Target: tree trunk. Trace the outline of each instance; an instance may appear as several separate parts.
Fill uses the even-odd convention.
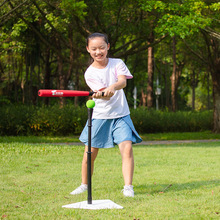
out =
[[[73,71],[74,63],[74,59],[77,55],[77,53],[75,51],[73,39],[73,31],[72,26],[69,26],[68,38],[70,47],[70,52],[69,63],[70,61],[69,67],[66,78],[66,82],[64,83],[66,83],[65,87],[67,87]]]
[[[66,84],[65,81],[65,74],[63,74],[63,63],[62,56],[61,58],[58,54],[57,58],[58,68],[58,88],[61,90],[67,89],[65,87]],[[65,102],[65,98],[63,97],[59,97],[60,103],[61,108],[63,105],[64,107]]]
[[[3,65],[2,64],[0,60],[0,81],[1,79],[1,75],[5,74],[4,73]]]
[[[77,57],[77,53],[75,47],[73,39],[73,30],[72,26],[69,26],[68,38],[70,47],[70,53],[69,62],[70,62],[68,71],[66,79],[66,87],[68,86],[68,82],[70,81],[72,73],[73,73],[74,63],[74,58]],[[76,68],[76,72],[75,74],[76,76],[75,89],[78,90],[78,68]],[[74,100],[74,105],[77,106],[78,101],[78,97],[75,97]]]
[[[30,96],[30,101],[32,104],[36,104],[36,99],[34,98],[35,96],[34,97],[33,86],[33,79],[34,65],[34,57],[31,53],[30,68],[30,84],[29,88]]]
[[[148,77],[147,94],[147,106],[149,109],[153,107],[153,87],[154,71],[154,52],[153,47],[148,47]],[[148,42],[148,44],[150,44],[154,42],[154,36],[153,32],[151,32]]]
[[[173,39],[173,69],[171,77],[171,92],[172,110],[174,113],[177,109],[177,91],[179,83],[179,79],[181,75],[183,67],[184,67],[184,62],[177,64],[176,59],[176,40],[174,36]]]
[[[214,104],[213,119],[213,132],[218,133],[220,133],[220,89],[217,87],[220,86],[219,84],[218,86],[214,86],[214,93],[213,98]]]
[[[218,133],[220,133],[220,44],[219,40],[210,36],[203,32],[203,35],[206,42],[208,51],[207,56],[208,63],[210,72],[211,72],[213,88],[213,132]]]
[[[31,102],[30,101],[30,91],[29,87],[30,89],[29,74],[29,70],[30,62],[29,60],[30,58],[28,53],[27,50],[25,54],[26,58],[25,56],[26,64],[26,77],[24,85],[25,96],[25,100],[23,100],[27,103]]]
[[[18,70],[17,81],[16,79],[17,83],[18,87],[19,87],[20,77],[22,81],[23,64],[23,57],[21,57],[20,61],[19,59],[19,63],[18,66],[19,64]],[[18,95],[16,101],[19,102],[19,97]],[[21,88],[18,88],[18,92],[19,90]],[[23,93],[23,90],[22,91]]]
[[[144,92],[142,88],[141,91],[142,105],[144,107],[146,107],[146,98],[147,96]]]
[[[21,73],[21,77],[20,81],[21,81],[20,85],[22,92],[22,103],[25,104],[25,81],[22,75],[23,69],[23,64],[22,66]],[[25,58],[26,60],[25,55],[22,56],[25,56],[21,58],[23,59],[24,57],[24,60]]]
[[[50,89],[50,78],[51,74],[50,63],[50,49],[48,48],[46,49],[45,60],[45,65],[44,80],[44,88],[46,89]],[[44,103],[45,105],[49,105],[49,98],[47,97],[44,98]]]
[[[171,98],[172,104],[171,108],[172,106],[172,111],[175,112],[177,107],[177,102],[176,97],[177,99],[176,82],[177,84],[176,75],[177,71],[176,56],[176,40],[174,36],[173,38],[173,69],[171,77]]]
[[[211,109],[210,98],[210,75],[208,72],[207,77],[207,93],[208,91],[207,100],[207,109],[210,110]]]
[[[57,89],[61,90],[65,90],[67,85],[66,80],[66,76],[63,70],[63,65],[64,61],[62,55],[62,48],[60,40],[57,36],[56,38],[56,50],[58,51],[57,56],[57,63],[58,67],[57,65],[58,76],[57,81],[58,79],[57,84]],[[63,107],[65,104],[65,97],[59,97],[60,106]]]
[[[79,72],[78,68],[76,68],[75,79],[75,89],[78,90],[79,88]],[[74,105],[77,106],[78,106],[78,97],[76,97],[78,96],[74,97]]]
[[[213,103],[214,107],[213,112],[213,132],[218,133],[220,133],[220,57],[216,57],[215,64],[216,62],[216,67],[212,73],[213,92]]]
[[[169,80],[168,71],[169,73],[169,68],[166,67],[165,70],[164,74],[162,71],[163,80],[164,79],[165,99],[165,104],[168,109],[170,109],[170,91]]]
[[[198,85],[198,74],[195,74],[195,70],[193,70],[192,75],[191,81],[192,93],[192,110],[195,110],[195,90]]]

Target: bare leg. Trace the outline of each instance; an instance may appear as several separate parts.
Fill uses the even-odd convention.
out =
[[[82,182],[83,184],[87,184],[87,157],[88,147],[86,146],[85,145],[85,149],[83,157],[82,166]],[[98,152],[98,150],[100,149],[96,148],[91,147],[91,153],[92,151],[91,158],[91,171],[93,175],[94,166],[94,162],[97,156]]]
[[[122,171],[124,179],[125,185],[130,186],[128,185],[132,185],[133,176],[134,168],[134,160],[132,146],[132,142],[130,141],[125,141],[119,144],[119,148],[121,153],[122,159]]]

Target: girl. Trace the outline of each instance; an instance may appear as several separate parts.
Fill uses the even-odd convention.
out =
[[[124,196],[134,197],[134,192],[132,184],[134,167],[134,161],[132,148],[132,144],[139,143],[142,141],[134,127],[130,117],[130,113],[126,98],[123,90],[126,86],[127,79],[133,78],[129,70],[121,59],[107,58],[108,51],[110,47],[107,36],[105,34],[97,33],[92,33],[87,39],[87,50],[93,60],[93,62],[86,71],[84,76],[87,84],[92,90],[96,92],[92,97],[95,102],[92,119],[92,131],[91,152],[92,150],[91,158],[92,172],[93,174],[94,162],[100,148],[110,148],[115,146],[113,145],[118,145],[122,156],[122,171],[125,185],[123,191]],[[82,184],[70,194],[78,194],[87,190],[87,164],[88,128],[86,124],[79,139],[85,144],[85,149],[82,164]],[[102,96],[102,92],[104,92],[104,96]]]

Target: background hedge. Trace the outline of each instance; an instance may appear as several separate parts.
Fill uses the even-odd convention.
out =
[[[82,131],[87,119],[87,107],[77,107],[71,104],[69,104],[61,108],[57,105],[51,106],[46,106],[38,107],[22,105],[16,106],[13,105],[1,106],[0,111],[1,116],[0,119],[0,135],[66,135],[77,135]],[[200,112],[184,111],[175,112],[148,110],[145,108],[140,108],[136,109],[131,109],[131,117],[138,133],[176,132],[185,132],[204,131],[212,129],[212,119],[213,115],[212,111],[204,111]]]
[[[134,124],[139,133],[150,133],[173,132],[190,132],[203,131],[212,130],[213,113],[211,110],[207,111],[199,111],[201,112],[193,111],[183,111],[173,112],[163,111],[149,110],[141,108],[135,110],[131,110],[131,115]]]

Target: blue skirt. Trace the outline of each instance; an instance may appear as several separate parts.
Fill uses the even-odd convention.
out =
[[[91,147],[98,148],[111,148],[119,144],[124,141],[132,141],[132,144],[139,143],[143,141],[137,132],[129,115],[123,117],[114,119],[92,119],[91,145]],[[82,142],[86,145],[88,145],[88,120],[80,136],[79,140]]]

